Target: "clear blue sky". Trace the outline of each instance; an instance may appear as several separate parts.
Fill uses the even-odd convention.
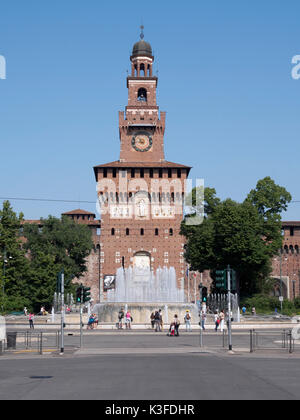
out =
[[[60,214],[78,207],[95,212],[95,205],[78,202],[96,200],[93,166],[119,159],[118,111],[124,109],[127,101],[126,70],[130,68],[129,56],[133,45],[139,38],[139,25],[144,24],[145,40],[151,43],[155,57],[155,70],[159,71],[158,98],[160,109],[167,112],[167,126],[165,138],[166,159],[194,167],[190,175],[194,178],[204,178],[206,186],[214,187],[220,197],[242,201],[258,180],[269,175],[292,194],[294,200],[300,200],[299,181],[300,81],[291,78],[291,58],[300,52],[300,1],[257,0],[245,1],[236,0],[194,1],[164,0],[138,1],[62,0],[12,0],[2,3],[0,11],[0,53],[7,61],[7,80],[0,80],[0,137],[1,143],[0,196],[74,200],[78,203],[56,203],[11,201],[15,210],[24,212],[25,218],[32,219]],[[290,204],[289,211],[282,216],[286,220],[300,220],[300,204]]]

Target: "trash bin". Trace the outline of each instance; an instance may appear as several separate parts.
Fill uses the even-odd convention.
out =
[[[16,349],[16,342],[17,332],[7,332],[7,349]]]

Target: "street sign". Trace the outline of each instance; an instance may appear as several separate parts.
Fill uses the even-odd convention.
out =
[[[279,301],[282,302],[283,302],[284,299],[283,296],[279,296]]]

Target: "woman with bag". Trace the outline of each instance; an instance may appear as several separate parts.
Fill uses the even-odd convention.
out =
[[[129,309],[126,314],[125,319],[126,329],[131,329],[131,323],[133,319],[131,316],[130,311],[129,313]]]
[[[225,315],[224,310],[221,310],[220,315],[220,329],[222,333],[224,329],[224,327]]]
[[[215,311],[214,317],[215,325],[215,330],[217,333],[218,326],[219,328],[220,320],[220,316],[218,312],[219,311]]]

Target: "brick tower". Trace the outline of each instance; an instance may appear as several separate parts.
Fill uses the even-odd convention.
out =
[[[119,112],[120,158],[116,161],[94,167],[99,201],[101,208],[101,234],[100,238],[101,258],[100,301],[105,299],[105,287],[103,291],[103,280],[110,275],[114,275],[120,266],[126,268],[130,266],[150,267],[154,271],[159,267],[175,267],[178,286],[182,284],[185,270],[184,253],[184,237],[179,234],[183,213],[183,199],[185,188],[185,181],[190,171],[190,167],[165,160],[164,152],[165,112],[160,112],[156,100],[158,78],[153,75],[153,58],[151,45],[144,41],[143,31],[140,40],[134,45],[131,57],[131,75],[127,77],[128,103],[124,111]]]

